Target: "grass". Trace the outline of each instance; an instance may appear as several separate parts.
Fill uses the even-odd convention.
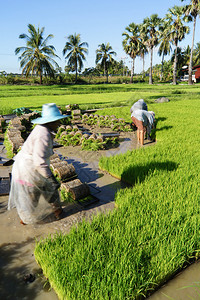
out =
[[[131,151],[125,154],[101,159],[99,163],[100,167],[132,185],[131,187],[118,191],[115,198],[116,207],[114,211],[94,216],[90,222],[84,221],[71,229],[70,233],[65,235],[59,234],[48,237],[44,240],[37,241],[35,249],[35,257],[60,299],[124,299],[134,299],[140,296],[147,295],[184,266],[193,260],[199,258],[200,250],[199,234],[200,230],[200,194],[199,190],[200,138],[198,130],[200,125],[199,96],[200,90],[199,86],[150,86],[139,84],[134,86],[137,93],[132,92],[132,97],[125,92],[123,97],[127,96],[127,104],[131,97],[149,99],[148,105],[150,110],[154,110],[157,118],[157,145],[150,147],[146,147]],[[105,109],[97,114],[113,114],[130,122],[130,106],[119,108]],[[170,103],[153,104],[153,99],[159,96],[169,96]],[[110,94],[112,99],[112,93],[106,93],[106,97]],[[88,100],[88,94],[84,97]]]
[[[198,84],[194,86],[180,85],[176,86],[161,84],[163,85],[154,85],[150,86],[147,84],[102,84],[98,85],[82,85],[78,86],[74,85],[48,86],[0,86],[0,115],[5,114],[12,113],[13,109],[24,107],[34,110],[41,110],[43,104],[52,102],[64,108],[68,104],[79,104],[81,109],[96,108],[102,107],[101,108],[126,105],[130,106],[138,99],[143,98],[148,103],[152,103],[156,99],[162,96],[168,97],[174,101],[185,99],[191,99],[200,94]]]

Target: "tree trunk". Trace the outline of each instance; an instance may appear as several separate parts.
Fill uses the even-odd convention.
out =
[[[176,42],[175,45],[175,53],[174,62],[173,77],[173,84],[176,85],[177,83],[176,79],[177,71],[177,50],[178,42]]]
[[[194,40],[195,34],[196,20],[196,16],[194,17],[193,30],[192,42],[191,49],[190,57],[189,68],[189,75],[188,84],[191,85],[193,84],[192,77],[192,64],[193,54]]]
[[[75,83],[77,83],[77,60],[75,63]]]
[[[144,80],[144,69],[145,63],[144,54],[143,57],[143,70],[142,77]]]
[[[39,71],[40,82],[40,86],[42,83],[42,73],[43,72]]]
[[[162,58],[161,67],[161,72],[160,79],[162,82],[163,76],[163,70],[164,58],[164,54],[163,52]]]
[[[132,62],[131,75],[130,83],[133,83],[134,69],[135,62],[135,58],[132,58],[133,61]]]
[[[152,75],[152,70],[153,56],[153,46],[150,50],[150,67],[149,80],[149,84],[153,84]]]

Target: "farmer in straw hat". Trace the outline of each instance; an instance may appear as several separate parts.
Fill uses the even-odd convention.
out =
[[[150,136],[152,128],[154,128],[155,124],[155,114],[153,111],[139,110],[134,110],[131,115],[131,118],[134,124],[136,125],[137,129],[137,138],[138,142],[142,145],[144,144],[144,137],[147,132],[147,136],[148,140],[151,140]]]
[[[33,124],[37,124],[28,137],[18,154],[14,158],[14,162],[12,170],[12,174],[11,187],[8,204],[8,209],[15,207],[21,220],[21,224],[25,224],[34,223],[42,219],[47,216],[47,206],[53,209],[55,215],[58,219],[62,211],[58,190],[60,185],[50,170],[50,157],[53,153],[53,132],[59,127],[60,120],[67,117],[61,114],[56,104],[53,103],[43,104],[42,111],[42,116],[32,121]]]

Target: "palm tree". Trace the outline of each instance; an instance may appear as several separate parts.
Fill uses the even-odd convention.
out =
[[[195,64],[200,64],[200,42],[198,42],[195,47],[194,50],[194,64],[197,65]]]
[[[161,61],[161,71],[160,80],[164,79],[163,78],[163,74],[164,58],[166,55],[170,54],[170,53],[172,49],[170,42],[169,34],[168,30],[169,26],[169,23],[164,19],[163,19],[159,27],[160,34],[159,41],[160,45],[158,51],[158,55],[161,56],[162,56]]]
[[[140,40],[140,36],[139,27],[137,24],[133,23],[132,23],[124,29],[127,30],[121,34],[126,37],[124,39],[122,42],[123,47],[125,51],[132,59],[132,63],[131,76],[130,83],[134,82],[133,81],[134,69],[135,63],[135,59],[138,54],[139,54],[141,41]]]
[[[168,10],[169,12],[166,16],[166,18],[169,22],[169,31],[170,39],[174,45],[175,46],[173,75],[173,84],[176,85],[177,81],[176,77],[177,75],[177,54],[178,42],[182,41],[185,37],[185,35],[189,33],[190,30],[188,26],[186,26],[183,24],[184,14],[184,7],[180,6],[173,6],[175,7],[171,8]]]
[[[114,60],[112,56],[115,55],[116,57],[116,52],[114,51],[113,50],[109,43],[105,44],[103,43],[97,46],[100,48],[96,50],[96,64],[99,63],[104,70],[104,77],[106,74],[107,80],[107,84],[108,82],[108,66],[112,64]]]
[[[75,71],[75,84],[77,81],[77,77],[78,71],[80,72],[83,67],[83,61],[87,60],[86,59],[84,55],[88,53],[88,43],[86,42],[81,42],[80,34],[76,34],[76,33],[73,35],[69,35],[68,37],[68,41],[67,41],[63,50],[63,54],[68,61],[68,63],[67,63],[71,70],[71,71]],[[65,56],[66,52],[68,54]]]
[[[150,62],[149,85],[153,83],[152,78],[152,73],[153,55],[153,51],[154,47],[158,45],[158,41],[159,33],[158,28],[161,20],[158,16],[157,14],[152,14],[149,19],[148,17],[143,20],[143,24],[142,25],[141,30],[146,37],[146,43],[151,55]]]
[[[198,0],[190,0],[190,4],[185,6],[185,12],[186,16],[188,16],[192,18],[188,20],[191,21],[193,18],[193,29],[192,42],[190,55],[189,68],[189,75],[188,84],[191,85],[192,85],[193,81],[192,80],[192,67],[193,55],[194,41],[195,35],[196,23],[197,17],[200,13],[200,1]],[[182,2],[185,0],[181,0]]]
[[[183,48],[177,47],[177,49],[174,49],[174,50],[171,57],[171,62],[174,63],[175,59],[175,55],[176,57],[177,64],[176,66],[177,72],[180,76],[179,72],[180,72],[182,67],[186,64],[186,59],[184,51],[181,49]]]
[[[22,69],[22,74],[25,74],[27,78],[29,74],[34,74],[39,75],[40,79],[40,84],[42,84],[42,78],[43,74],[48,75],[52,78],[55,74],[55,68],[58,68],[59,66],[53,57],[59,57],[55,53],[55,48],[51,45],[47,45],[47,43],[54,35],[50,34],[45,38],[43,37],[44,31],[44,27],[36,29],[34,25],[28,23],[28,31],[30,35],[24,34],[19,34],[19,38],[26,40],[26,47],[19,47],[15,49],[15,55],[21,53],[21,56],[19,57],[20,63],[20,67],[24,69]]]
[[[140,42],[141,40],[139,47],[139,54],[138,54],[142,60],[143,61],[143,65],[142,78],[144,78],[144,70],[145,60],[145,56],[148,52],[147,45],[147,36],[144,31],[143,33],[142,27],[141,23],[139,26],[140,36]]]
[[[186,47],[184,47],[183,52],[182,50],[184,57],[184,65],[189,65],[191,54],[191,49],[189,45]]]

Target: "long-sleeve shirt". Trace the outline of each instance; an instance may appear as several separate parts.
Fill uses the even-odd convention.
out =
[[[52,175],[52,173],[49,166],[50,166],[50,157],[53,153],[53,136],[51,132],[46,125],[36,125],[35,127],[30,134],[22,147],[21,151],[25,155],[29,155],[32,157],[33,165],[38,172],[43,176],[48,177]]]

